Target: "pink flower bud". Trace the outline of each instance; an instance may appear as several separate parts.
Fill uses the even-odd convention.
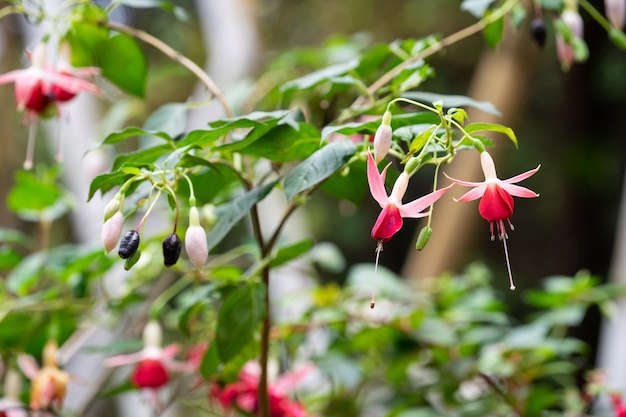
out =
[[[191,225],[187,230],[185,236],[185,247],[188,257],[191,262],[197,269],[201,269],[207,261],[208,255],[208,245],[205,231],[200,225]]]
[[[557,47],[557,55],[562,66],[566,71],[573,64],[576,58],[575,50],[572,44],[571,40],[566,40],[559,32],[556,37]],[[570,30],[573,38],[583,39],[583,21],[578,11],[566,10],[561,15],[561,19]]]
[[[387,110],[383,116],[381,125],[378,128],[375,135],[373,143],[374,149],[374,156],[377,163],[384,159],[389,151],[391,145],[392,135],[392,129],[390,125],[392,114]]]
[[[621,30],[624,26],[626,19],[626,0],[604,0],[605,8],[605,13],[610,23],[616,28]]]
[[[121,235],[124,221],[124,217],[121,211],[117,211],[116,213],[105,221],[102,227],[101,234],[102,243],[105,250],[107,254],[116,247]]]

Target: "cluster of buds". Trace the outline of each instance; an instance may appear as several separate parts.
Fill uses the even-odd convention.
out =
[[[120,192],[106,205],[104,213],[104,221],[101,231],[102,244],[106,253],[110,252],[118,246],[118,255],[125,260],[125,269],[129,269],[136,264],[141,255],[140,246],[141,238],[140,231],[156,200],[152,204],[136,228],[129,230],[122,235],[124,220],[124,216],[122,212],[123,198]],[[185,235],[185,248],[190,261],[196,269],[202,269],[208,258],[208,246],[206,232],[200,224],[199,211],[193,203],[189,213],[189,226]],[[174,230],[163,239],[162,246],[163,262],[166,267],[170,267],[176,264],[180,256],[182,243],[176,231],[177,227],[177,221],[175,221]],[[195,197],[190,200],[195,204]]]
[[[237,380],[224,386],[213,385],[209,393],[209,402],[215,406],[219,405],[227,413],[237,410],[253,416],[259,415],[258,389],[260,377],[260,365],[255,362],[247,362],[241,371]],[[293,400],[288,396],[289,392],[294,390],[299,382],[312,373],[314,369],[312,365],[306,365],[292,372],[281,375],[274,383],[269,384],[268,391],[270,413],[271,417],[305,417],[309,415],[302,404]]]

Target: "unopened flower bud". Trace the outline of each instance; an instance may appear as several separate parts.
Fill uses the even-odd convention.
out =
[[[199,225],[191,225],[187,230],[185,236],[185,247],[188,257],[191,262],[197,269],[202,269],[208,258],[208,245],[205,230]]]
[[[425,247],[429,240],[432,234],[432,228],[429,226],[425,226],[427,227],[422,228],[418,236],[416,243],[416,249],[421,251]]]
[[[160,324],[155,320],[149,320],[144,327],[142,335],[143,341],[145,347],[156,348],[160,348],[162,344],[162,330]]]
[[[121,211],[117,211],[116,213],[106,220],[102,226],[101,233],[101,238],[104,249],[107,254],[116,247],[121,235],[124,221],[124,217]]]
[[[373,146],[374,146],[374,158],[377,163],[384,159],[388,152],[391,146],[392,134],[392,129],[390,125],[392,116],[390,112],[386,111],[383,116],[381,124],[378,128],[375,134]]]
[[[121,241],[119,246],[118,253],[121,258],[126,259],[130,258],[137,250],[139,246],[140,240],[139,233],[133,229],[126,232]]]
[[[626,19],[626,0],[604,0],[606,16],[610,23],[616,28],[621,30],[624,26]]]
[[[583,21],[580,15],[577,11],[569,10],[565,10],[561,15],[560,19],[567,27],[571,33],[571,38],[565,39],[562,33],[557,33],[556,39],[557,43],[557,55],[562,67],[567,71],[577,58],[576,51],[574,47],[574,41],[583,39]]]
[[[533,38],[538,45],[542,48],[545,46],[547,36],[547,32],[544,20],[540,16],[531,21],[530,26],[530,31]]]
[[[121,207],[121,197],[118,193],[111,201],[109,201],[105,207],[104,212],[104,221],[108,220],[110,218],[118,212],[120,211]]]
[[[180,255],[182,244],[180,239],[176,233],[172,233],[166,236],[162,242],[162,248],[164,263],[165,267],[170,267],[176,263]]]

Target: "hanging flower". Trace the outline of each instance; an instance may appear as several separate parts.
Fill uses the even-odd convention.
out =
[[[576,51],[573,45],[574,41],[583,39],[583,27],[584,27],[582,18],[576,10],[567,10],[563,11],[560,18],[565,25],[567,26],[571,33],[571,39],[565,39],[561,33],[557,33],[556,37],[557,55],[563,69],[567,71],[576,60],[577,60]]]
[[[383,160],[389,151],[391,146],[392,136],[392,129],[390,124],[391,122],[392,114],[388,111],[386,111],[383,116],[381,123],[377,130],[375,134],[373,143],[374,151],[374,158],[377,164],[378,163]]]
[[[454,179],[446,175],[448,179],[457,184],[473,188],[455,201],[463,202],[472,201],[480,198],[479,207],[479,214],[490,223],[491,240],[495,240],[494,227],[495,223],[498,240],[503,240],[511,289],[515,289],[511,273],[506,243],[507,235],[504,221],[506,220],[513,231],[513,226],[510,220],[514,210],[514,201],[512,196],[528,198],[538,197],[539,195],[531,190],[514,184],[532,176],[539,170],[540,166],[534,169],[506,180],[500,180],[497,176],[494,161],[488,152],[482,152],[480,156],[482,169],[486,180],[482,182],[471,182]]]
[[[378,203],[382,209],[370,234],[374,240],[381,242],[385,242],[391,239],[393,235],[399,231],[403,224],[403,218],[421,218],[429,215],[429,212],[422,212],[433,204],[444,194],[449,190],[452,185],[438,190],[420,198],[405,204],[401,203],[408,186],[409,177],[406,172],[402,172],[394,184],[391,194],[387,196],[384,184],[388,164],[379,175],[376,163],[369,152],[367,169],[368,181],[371,194]]]
[[[621,30],[624,26],[626,19],[626,0],[604,0],[605,9],[605,13],[610,23],[616,28]]]
[[[213,385],[209,395],[210,400],[216,400],[226,412],[236,409],[256,416],[258,412],[258,389],[260,377],[260,365],[256,362],[247,362],[238,376],[238,380],[225,386]],[[305,417],[309,416],[302,404],[291,399],[287,394],[295,389],[297,384],[314,371],[313,365],[306,364],[292,372],[284,373],[273,383],[269,383],[268,390],[271,417]]]
[[[202,269],[208,258],[208,245],[206,233],[203,227],[200,225],[198,209],[193,205],[190,210],[189,225],[185,235],[185,248],[190,261],[198,269]]]
[[[22,354],[18,356],[18,364],[23,373],[32,381],[31,386],[30,407],[34,410],[48,410],[54,407],[61,411],[66,393],[68,384],[70,380],[70,375],[66,372],[58,368],[56,357],[58,349],[57,343],[53,340],[49,340],[44,347],[43,356],[43,366],[40,370],[36,361],[31,355]]]

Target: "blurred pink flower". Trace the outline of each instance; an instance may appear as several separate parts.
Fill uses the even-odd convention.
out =
[[[626,19],[626,0],[604,0],[605,9],[605,13],[607,18],[612,25],[617,29],[622,30],[624,26]]]
[[[567,41],[559,32],[556,36],[557,56],[563,69],[568,70],[576,59],[576,55],[574,47],[572,44],[572,40]],[[571,31],[572,38],[577,39],[583,39],[583,21],[580,15],[577,11],[569,10],[564,10],[560,18]]]

